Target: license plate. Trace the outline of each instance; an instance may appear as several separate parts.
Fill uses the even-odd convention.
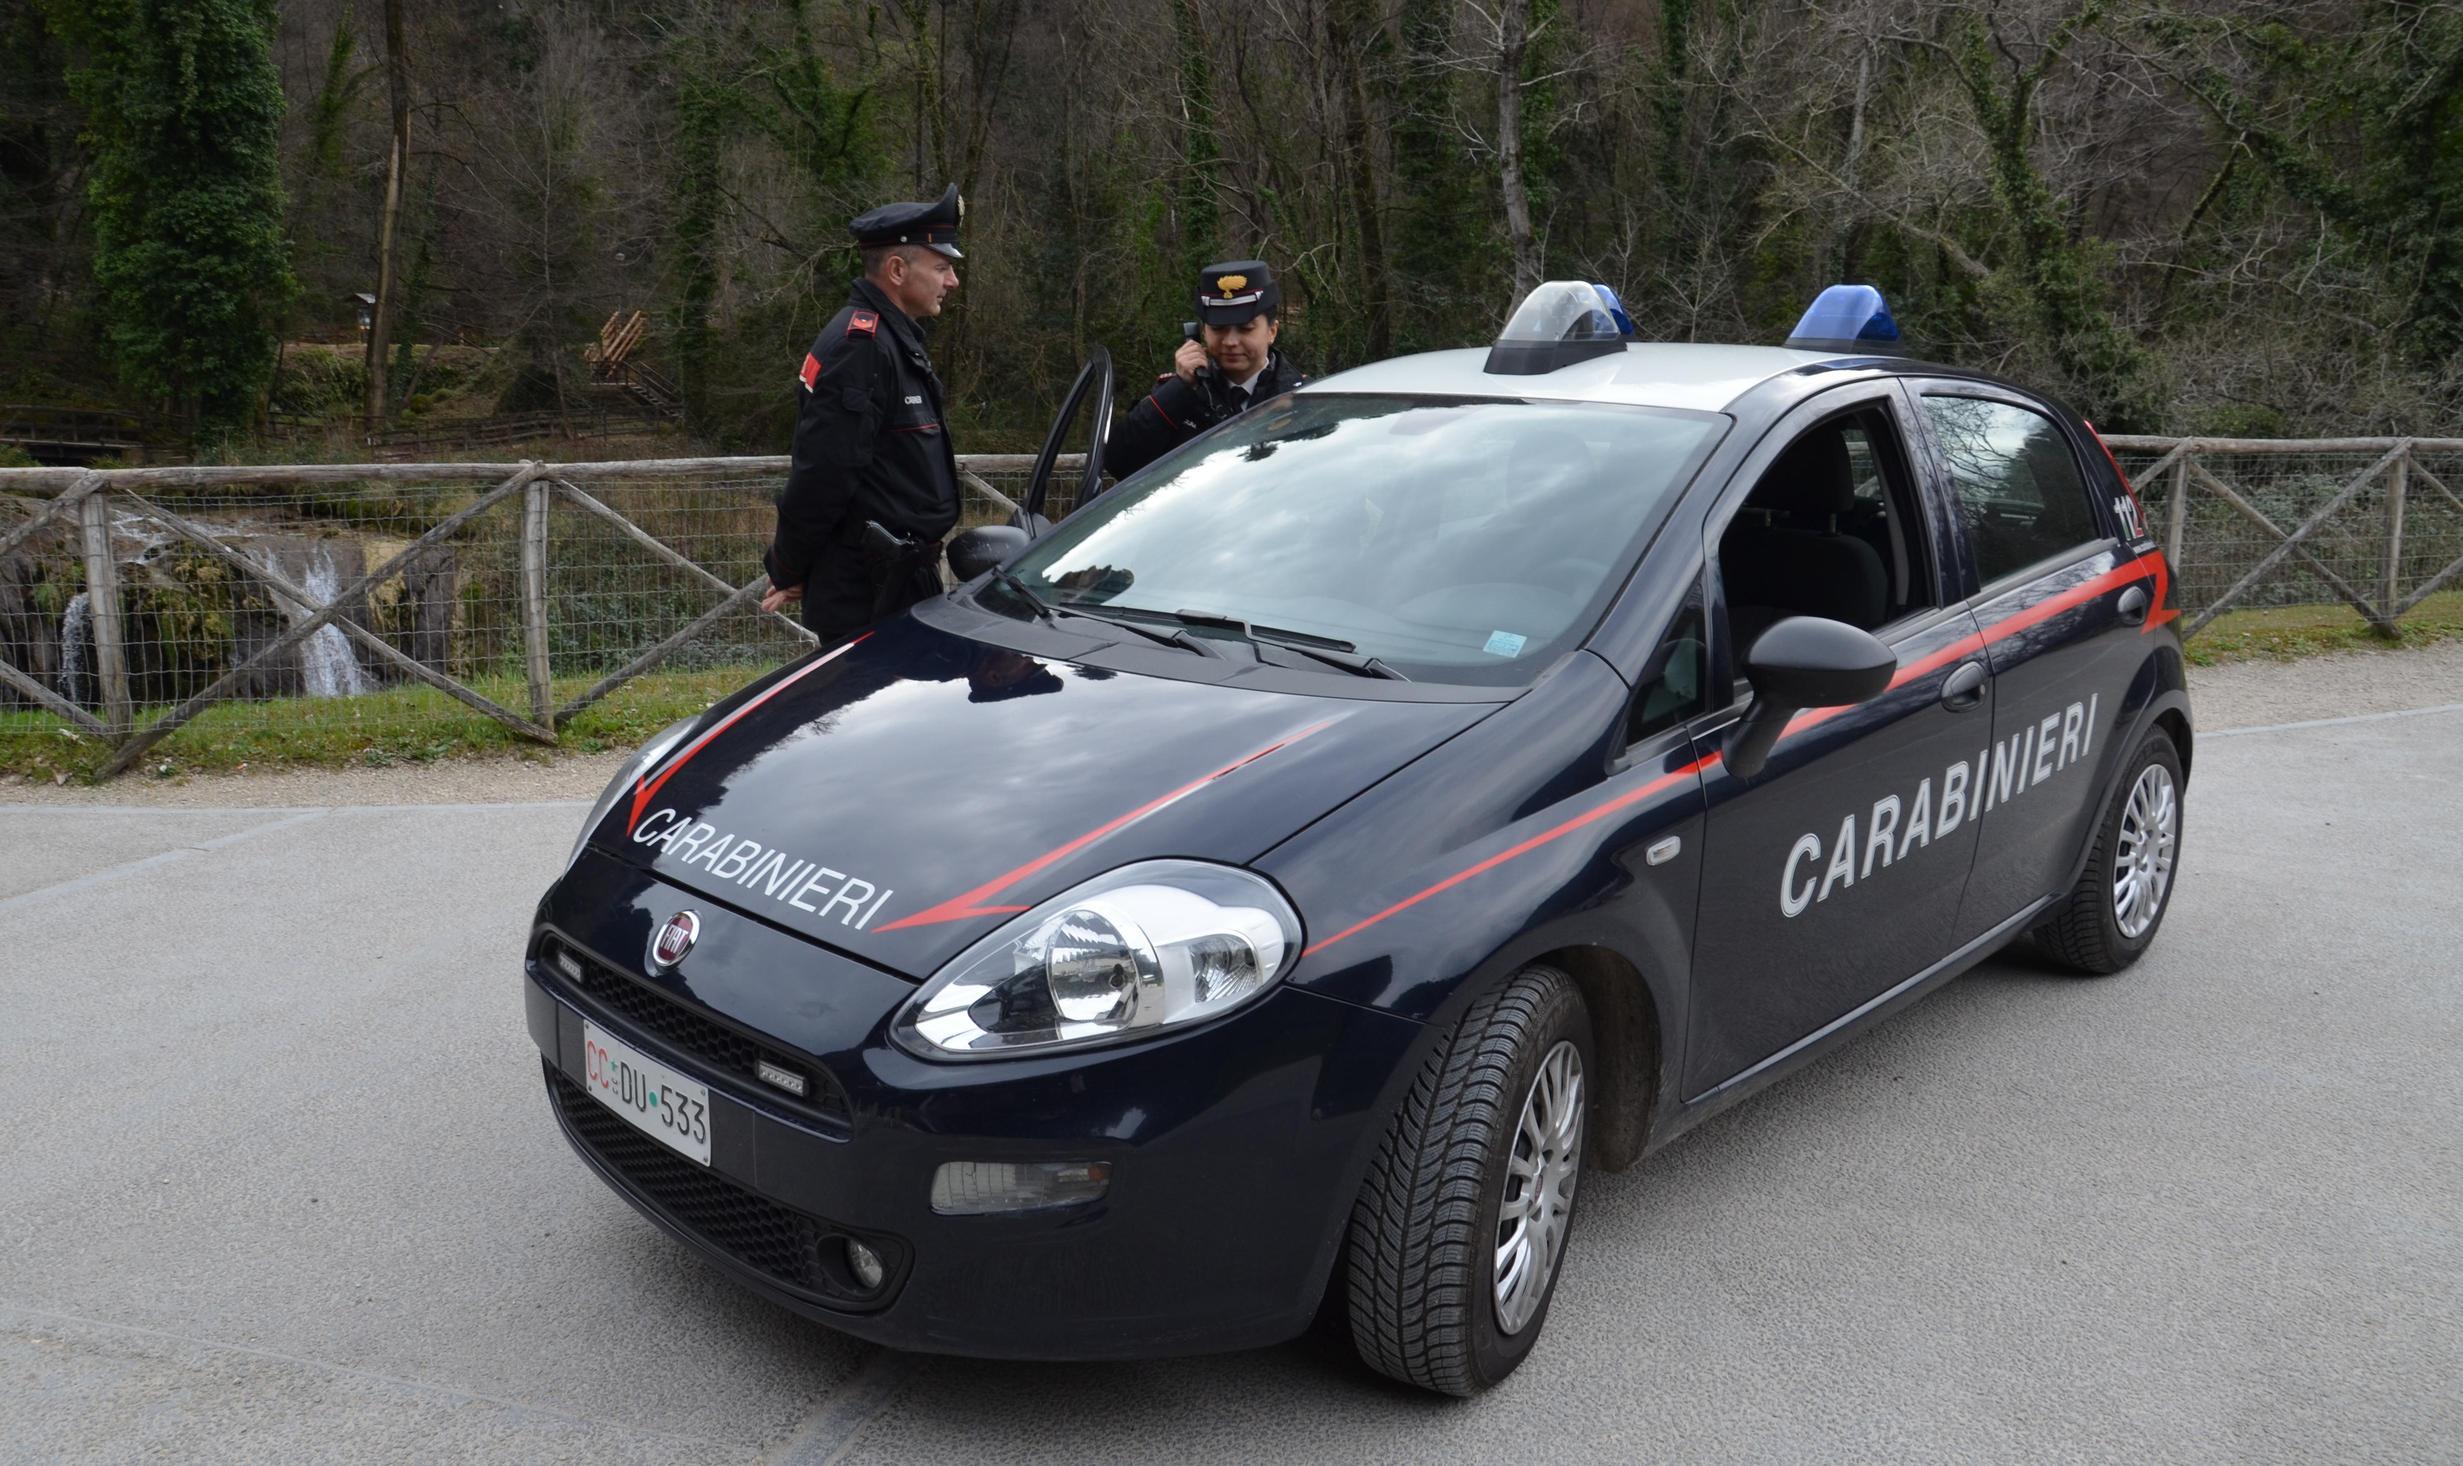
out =
[[[710,1159],[709,1091],[706,1085],[693,1081],[585,1020],[584,1027],[585,1087],[594,1098],[640,1130],[675,1151],[707,1166]]]

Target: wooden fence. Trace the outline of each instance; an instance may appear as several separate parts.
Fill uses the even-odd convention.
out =
[[[117,746],[104,771],[114,776],[215,702],[247,696],[328,627],[349,638],[369,664],[400,678],[426,684],[534,742],[554,744],[558,725],[701,638],[725,617],[749,615],[768,586],[767,575],[724,576],[605,502],[611,486],[653,484],[688,493],[725,483],[760,504],[788,467],[783,456],[589,463],[397,464],[0,470],[0,501],[28,506],[26,517],[0,532],[0,604],[26,577],[8,574],[11,555],[47,532],[76,544],[84,618],[77,645],[87,698],[45,681],[43,667],[17,665],[0,639],[0,684],[21,700]],[[500,506],[518,514],[518,609],[525,706],[509,706],[429,659],[415,657],[347,611],[367,605],[374,589],[404,574]],[[132,693],[123,576],[128,538],[139,530],[227,568],[231,582],[261,584],[299,613],[281,630],[234,654],[212,679],[144,718]],[[552,627],[550,513],[557,506],[580,511],[651,562],[698,586],[707,608],[663,636],[650,637],[629,659],[561,703],[554,697],[549,654]],[[230,534],[162,501],[173,495],[274,488],[382,496],[390,486],[415,486],[421,493],[469,496],[364,572],[321,593],[264,559],[250,559],[229,543]],[[1016,506],[984,476],[1021,473],[1032,464],[1027,455],[973,455],[960,462],[974,520],[996,518]],[[808,644],[812,635],[789,615],[767,612],[767,623]]]
[[[2161,530],[2160,541],[2178,576],[2201,549],[2190,528],[2201,500],[2220,506],[2258,536],[2258,552],[2222,590],[2189,605],[2183,635],[2192,635],[2296,568],[2390,637],[2403,617],[2463,574],[2463,499],[2449,483],[2463,484],[2463,439],[2367,438],[2320,440],[2259,440],[2112,436],[2108,441]],[[2300,515],[2287,530],[2261,501],[2270,497]],[[2324,464],[2365,460],[2357,473],[2321,471]],[[2367,566],[2354,563],[2359,548],[2367,550]],[[2330,537],[2342,553],[2322,553]],[[2289,466],[2292,474],[2264,471]]]
[[[355,665],[433,688],[529,740],[552,745],[560,725],[622,685],[710,638],[721,622],[760,624],[781,648],[811,637],[792,617],[756,611],[768,579],[757,570],[768,492],[788,466],[781,456],[597,463],[387,464],[0,470],[0,683],[14,698],[116,746],[107,772],[119,773],[217,701],[270,696],[284,665],[295,684],[307,644],[321,636]],[[2384,631],[2463,573],[2463,439],[2234,440],[2114,437],[2109,444],[2132,477],[2184,591],[2188,635],[2239,604],[2340,599]],[[184,682],[153,681],[142,699],[132,689],[131,596],[124,577],[143,572],[132,535],[157,557],[174,548],[192,563],[221,566],[224,583],[261,586],[289,616],[191,659]],[[502,646],[490,666],[520,665],[517,696],[508,672],[492,696],[448,656],[367,624],[378,587],[404,587],[438,556],[486,551],[505,566]],[[263,556],[249,558],[196,507],[223,493],[317,495],[283,501],[348,524],[361,503],[412,492],[427,496],[345,576],[318,585]],[[576,536],[666,577],[660,619],[578,607]],[[559,699],[550,651],[562,621],[588,614],[612,642],[594,650],[590,685]],[[50,545],[48,609],[61,626],[46,655],[11,654],[10,625],[36,618],[25,554]],[[970,521],[997,519],[1015,507],[989,478],[1024,473],[1026,455],[963,457]],[[440,610],[446,642],[467,605],[447,597]],[[83,610],[74,629],[57,612],[72,583]],[[717,506],[695,529],[672,504]],[[623,512],[611,500],[649,504],[654,485],[670,507]],[[564,541],[551,541],[551,514],[562,515]],[[465,535],[484,518],[502,530]]]

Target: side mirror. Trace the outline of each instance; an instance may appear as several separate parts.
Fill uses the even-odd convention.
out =
[[[948,543],[946,556],[953,575],[960,581],[971,580],[996,568],[1028,545],[1028,531],[1008,525],[974,527],[955,536]]]
[[[1898,667],[1895,655],[1873,635],[1841,622],[1815,617],[1789,617],[1763,633],[1746,655],[1745,673],[1755,695],[1722,757],[1730,772],[1745,779],[1758,775],[1787,723],[1800,709],[1855,705],[1878,696],[1889,687]]]

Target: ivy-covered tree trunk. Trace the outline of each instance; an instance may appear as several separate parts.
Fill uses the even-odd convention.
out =
[[[294,287],[285,243],[278,143],[284,96],[271,51],[276,14],[272,0],[53,0],[51,22],[77,52],[70,83],[87,111],[95,160],[89,190],[95,240],[95,275],[107,346],[115,372],[130,388],[164,402],[189,431],[215,437],[241,429],[256,415],[277,358],[274,324]]]
[[[1364,53],[1382,49],[1384,36],[1375,7],[1356,0],[1339,0],[1328,9],[1328,30],[1341,84],[1341,157],[1346,201],[1357,240],[1356,290],[1362,352],[1367,360],[1377,360],[1392,354],[1392,285],[1386,252],[1377,173],[1377,150]]]
[[[367,349],[367,387],[363,414],[370,430],[380,427],[390,410],[387,386],[388,348],[400,309],[399,230],[409,146],[409,80],[401,0],[384,0],[384,23],[388,85],[390,142],[380,221],[375,300]]]
[[[2035,103],[2040,87],[2076,38],[2101,20],[2106,0],[2086,0],[2057,26],[2034,63],[2021,69],[1990,41],[1981,22],[1969,21],[1952,52],[1954,63],[1989,149],[1994,190],[2008,221],[2017,253],[2016,293],[2033,317],[2044,345],[2083,406],[2111,428],[2127,431],[2149,426],[2152,409],[2144,349],[2121,329],[2105,305],[2103,281],[2088,248],[2071,240],[2055,197],[2034,163]]]
[[[2282,26],[2212,26],[2224,54],[2246,50],[2258,58],[2265,87],[2248,89],[2208,64],[2191,61],[2181,71],[2191,90],[2282,189],[2378,262],[2385,301],[2395,303],[2392,323],[2406,352],[2431,371],[2449,370],[2463,350],[2463,8],[2419,0],[2385,0],[2355,9],[2356,24],[2329,41],[2309,40]],[[2173,19],[2161,31],[2178,45],[2198,34],[2189,22]]]
[[[1494,244],[1479,222],[1493,216],[1494,202],[1462,141],[1449,61],[1456,49],[1455,0],[1404,0],[1399,18],[1403,53],[1393,100],[1392,275],[1397,288],[1396,348],[1409,351],[1470,344],[1495,307]]]
[[[676,206],[672,274],[674,297],[672,324],[678,382],[688,426],[701,434],[711,431],[715,422],[712,397],[710,312],[717,292],[716,234],[725,197],[720,173],[729,108],[707,53],[697,46],[685,63],[678,101],[678,124],[673,153]]]
[[[1196,0],[1173,0],[1174,45],[1179,65],[1182,153],[1177,198],[1180,262],[1189,277],[1209,263],[1240,251],[1220,238],[1218,194],[1222,155],[1216,138],[1212,70]]]

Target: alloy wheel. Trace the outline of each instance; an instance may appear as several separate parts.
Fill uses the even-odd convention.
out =
[[[1493,1293],[1500,1333],[1514,1334],[1530,1323],[1548,1292],[1568,1230],[1579,1169],[1583,1122],[1583,1074],[1580,1053],[1571,1041],[1559,1041],[1544,1058],[1524,1100],[1508,1160],[1494,1249]]]
[[[2175,783],[2168,769],[2157,763],[2143,769],[2132,789],[2123,814],[2113,868],[2112,909],[2122,936],[2134,941],[2151,929],[2167,894],[2178,846],[2178,801]]]

